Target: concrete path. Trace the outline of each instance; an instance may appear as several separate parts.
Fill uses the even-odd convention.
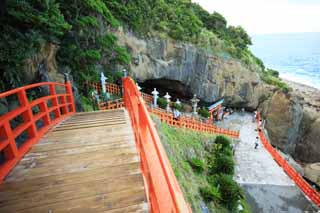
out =
[[[280,166],[276,163],[268,152],[264,148],[260,141],[258,141],[258,149],[254,149],[257,135],[258,136],[256,129],[256,123],[252,121],[252,114],[237,112],[226,118],[223,122],[219,122],[217,125],[221,127],[226,127],[235,130],[240,130],[240,140],[235,147],[236,173],[235,179],[244,189],[253,213],[254,212],[264,212],[268,213],[273,212],[279,213],[286,212],[294,213],[307,212],[317,212],[316,208],[313,206],[285,173]]]

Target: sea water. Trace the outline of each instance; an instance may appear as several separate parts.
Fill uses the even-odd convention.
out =
[[[278,70],[281,78],[293,81],[314,87],[320,89],[320,33],[293,33],[291,34],[276,34],[256,35],[252,36],[253,45],[251,47],[252,52],[261,59],[262,59],[267,68]]]

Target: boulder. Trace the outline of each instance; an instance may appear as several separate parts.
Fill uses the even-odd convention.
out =
[[[320,162],[320,118],[319,118],[310,125],[310,127],[304,136],[302,142],[297,144],[297,145],[294,156],[298,159],[304,162],[309,163],[313,163]]]
[[[312,164],[307,164],[304,168],[304,176],[311,181],[315,183],[319,186],[320,186],[320,163],[314,163]]]
[[[301,140],[302,132],[301,124],[302,124],[303,113],[303,109],[301,105],[297,102],[296,98],[290,95],[291,94],[286,94],[278,90],[271,98],[268,103],[263,106],[268,108],[263,110],[266,120],[266,124],[265,126],[267,130],[272,144],[280,149],[286,153],[293,154],[295,150],[296,144]]]

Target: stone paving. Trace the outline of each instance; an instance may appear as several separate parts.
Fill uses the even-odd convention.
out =
[[[253,115],[250,113],[240,112],[236,112],[225,118],[223,122],[217,122],[218,126],[240,131],[240,139],[235,146],[235,160],[236,162],[235,179],[245,190],[252,212],[275,212],[279,213],[284,212],[296,213],[305,212],[317,212],[316,208],[307,199],[277,163],[273,159],[269,153],[264,148],[260,141],[258,141],[258,149],[254,149],[257,135],[258,136],[256,129],[257,125],[253,120]]]

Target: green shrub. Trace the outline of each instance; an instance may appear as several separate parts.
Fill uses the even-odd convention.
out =
[[[210,170],[210,174],[222,173],[230,175],[233,175],[234,173],[234,168],[235,164],[233,159],[232,156],[230,156],[222,154],[216,154],[215,160],[215,164],[214,165]]]
[[[183,107],[183,105],[182,104],[178,104],[174,102],[172,105],[172,108],[179,110],[180,112],[184,110]]]
[[[282,91],[285,93],[288,93],[290,91],[290,87],[278,77],[279,75],[278,71],[273,70],[269,69],[268,70],[262,73],[262,80],[268,84],[273,85],[277,87]]]
[[[157,103],[158,104],[160,108],[166,109],[168,103],[166,99],[162,98],[158,98]]]
[[[230,139],[227,138],[227,137],[220,135],[218,136],[217,136],[215,140],[215,144],[221,145],[222,147],[222,149],[231,148],[231,143]]]
[[[199,190],[201,197],[207,202],[214,201],[218,201],[219,203],[221,199],[221,195],[218,189],[214,186],[208,186],[204,187],[200,187]]]
[[[193,158],[189,160],[188,161],[190,165],[193,169],[195,171],[198,173],[202,173],[205,169],[205,165],[203,161],[197,158]]]
[[[243,192],[241,188],[233,179],[231,175],[222,174],[215,176],[216,187],[220,189],[219,190],[221,195],[221,201],[229,210],[234,209],[240,199],[244,197],[243,194]]]
[[[205,118],[209,118],[210,114],[207,108],[203,107],[199,109],[198,112],[201,116]]]

